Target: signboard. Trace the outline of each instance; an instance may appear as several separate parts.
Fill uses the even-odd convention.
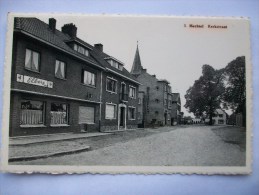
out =
[[[37,78],[24,75],[18,74],[17,75],[17,82],[20,82],[28,84],[35,85],[43,87],[53,88],[53,82]]]

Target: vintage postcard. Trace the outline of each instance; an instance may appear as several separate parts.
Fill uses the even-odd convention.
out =
[[[99,173],[120,174],[125,173],[148,174],[170,174],[174,173],[189,174],[251,174],[252,98],[252,71],[250,47],[250,20],[242,17],[190,17],[156,16],[90,15],[47,14],[20,14],[10,13],[8,17],[8,26],[4,72],[3,110],[2,127],[1,170],[6,172],[23,173],[41,172],[46,173]]]

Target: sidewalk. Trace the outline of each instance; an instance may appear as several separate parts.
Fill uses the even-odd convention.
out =
[[[70,154],[78,153],[84,151],[94,150],[118,143],[125,142],[142,137],[148,136],[156,133],[160,133],[177,129],[176,127],[163,127],[157,128],[135,129],[101,133],[102,132],[88,133],[73,133],[51,134],[28,136],[14,137],[9,139],[9,162],[22,161],[28,161],[37,159],[63,155]]]
[[[14,137],[9,139],[9,162],[19,161],[23,161],[32,160],[54,156],[58,156],[67,154],[71,154],[89,150],[92,148],[88,144],[86,138],[103,136],[113,134],[111,133],[106,133],[96,132],[94,133],[72,133],[52,134],[38,135],[32,136]],[[76,140],[81,140],[80,142]]]
[[[109,134],[111,134],[112,133],[107,133],[96,132],[92,133],[68,133],[54,134],[50,134],[38,135],[28,136],[14,137],[9,139],[9,145],[12,146],[26,145],[35,144],[41,143],[50,142],[60,141],[77,139],[90,137],[101,136]]]

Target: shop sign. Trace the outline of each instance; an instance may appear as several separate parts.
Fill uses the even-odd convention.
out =
[[[20,82],[28,84],[35,85],[43,87],[53,88],[53,82],[37,78],[24,75],[18,74],[17,75],[17,82]]]

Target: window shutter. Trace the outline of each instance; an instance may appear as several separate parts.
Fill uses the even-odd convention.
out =
[[[79,109],[79,124],[90,123],[90,124],[94,123],[94,107],[90,107],[80,106]]]
[[[113,105],[106,105],[106,118],[112,118],[110,119],[115,118],[116,118],[115,115],[115,106]]]

